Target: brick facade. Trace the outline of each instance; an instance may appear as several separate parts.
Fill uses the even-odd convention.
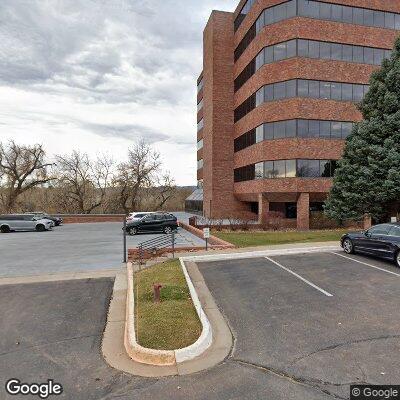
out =
[[[264,85],[295,79],[361,84],[368,84],[371,73],[380,67],[373,65],[317,58],[295,57],[263,65],[246,81],[240,89],[234,92],[234,80],[264,47],[297,38],[391,50],[399,31],[388,29],[299,16],[285,19],[262,28],[237,60],[234,62],[234,51],[264,9],[285,2],[281,0],[257,0],[235,33],[233,22],[246,1],[241,0],[234,13],[213,11],[204,31],[204,55],[203,70],[197,81],[203,81],[203,89],[198,92],[197,101],[203,99],[204,105],[198,112],[197,121],[204,120],[204,128],[198,132],[197,139],[204,139],[204,147],[196,153],[198,160],[203,159],[204,165],[198,172],[198,179],[203,181],[204,193],[203,207],[205,216],[211,218],[252,218],[267,225],[270,208],[289,214],[287,210],[295,204],[297,215],[286,216],[289,225],[296,223],[298,229],[307,230],[310,226],[310,205],[324,201],[332,185],[332,178],[288,178],[260,179],[234,183],[234,169],[266,161],[303,159],[310,160],[339,160],[342,154],[345,141],[340,139],[302,138],[298,137],[262,141],[234,153],[233,140],[264,123],[297,119],[352,122],[358,122],[363,118],[356,104],[348,101],[294,97],[262,103],[234,124],[234,110]],[[400,13],[400,0],[322,0],[322,2]]]

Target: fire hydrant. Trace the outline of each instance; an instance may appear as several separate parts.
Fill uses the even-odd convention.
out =
[[[154,300],[152,300],[156,303],[159,303],[160,301],[160,293],[162,286],[161,284],[154,284],[153,286],[154,296]]]

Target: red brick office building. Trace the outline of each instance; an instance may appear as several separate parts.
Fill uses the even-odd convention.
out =
[[[257,218],[265,223],[270,211],[279,211],[299,229],[309,229],[310,209],[320,210],[332,183],[332,174],[342,153],[346,136],[350,133],[352,124],[362,118],[356,104],[362,99],[368,89],[369,76],[389,54],[400,29],[400,0],[289,0],[241,0],[234,13],[213,11],[204,31],[204,55],[203,70],[198,80],[198,152],[198,180],[203,189],[203,213],[208,218],[247,217]]]

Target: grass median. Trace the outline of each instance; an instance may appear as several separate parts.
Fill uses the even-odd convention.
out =
[[[172,350],[189,346],[197,340],[201,333],[202,326],[195,309],[180,264],[179,260],[172,260],[150,267],[135,274],[135,326],[138,330],[138,343],[147,348],[166,350]],[[153,284],[161,284],[161,303],[153,303]]]
[[[316,242],[333,241],[338,241],[345,232],[348,232],[348,229],[338,229],[334,230],[308,231],[307,232],[293,231],[278,232],[262,231],[245,231],[247,232],[239,231],[235,232],[229,231],[213,231],[212,234],[217,237],[233,244],[238,247],[246,247],[283,244]]]

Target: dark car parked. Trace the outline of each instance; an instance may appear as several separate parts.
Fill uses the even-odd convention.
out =
[[[167,234],[178,228],[177,218],[173,215],[168,213],[153,213],[145,216],[139,220],[135,220],[128,223],[126,227],[127,234],[134,235],[141,232],[163,232]]]
[[[366,231],[360,232],[353,232],[345,234],[341,239],[341,245],[345,252],[349,254],[356,252],[360,252],[373,255],[390,260],[394,261],[399,268],[400,266],[400,223],[377,224]]]

